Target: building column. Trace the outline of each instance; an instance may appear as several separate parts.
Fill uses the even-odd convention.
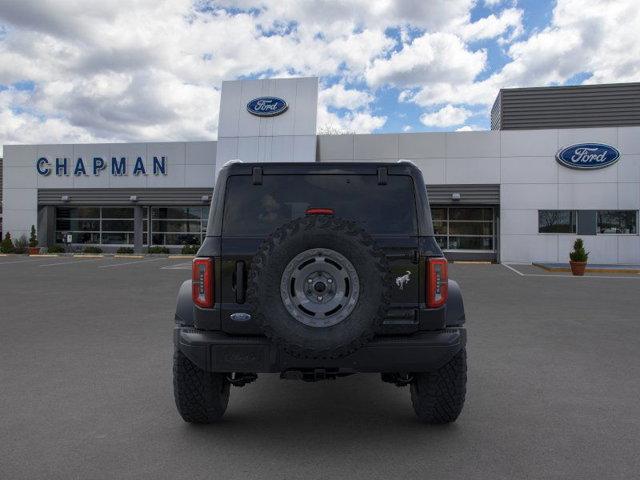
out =
[[[143,247],[143,207],[139,206],[134,206],[134,253],[142,253]]]
[[[49,247],[55,244],[55,224],[56,220],[55,215],[55,207],[50,205],[46,206],[43,206],[38,209],[37,234],[38,242],[38,247]]]

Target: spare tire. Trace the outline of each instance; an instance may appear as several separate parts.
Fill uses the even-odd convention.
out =
[[[251,263],[248,285],[247,300],[252,308],[252,315],[259,323],[264,333],[285,351],[299,358],[337,358],[353,352],[370,340],[387,312],[389,301],[390,275],[386,257],[370,235],[355,223],[325,215],[310,215],[292,221],[279,228],[264,241]]]

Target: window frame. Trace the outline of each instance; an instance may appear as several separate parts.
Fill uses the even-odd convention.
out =
[[[599,235],[608,236],[614,235],[625,236],[636,236],[640,235],[638,225],[639,217],[639,211],[632,209],[604,209],[600,210],[596,210],[596,236],[601,236]],[[599,218],[601,212],[633,212],[635,215],[635,233],[620,233],[616,232],[614,233],[600,232],[600,222]]]
[[[538,209],[537,211],[538,235],[578,235],[579,228],[578,223],[578,210],[574,209]],[[574,225],[575,228],[573,232],[540,232],[540,212],[550,212],[571,212],[575,218]]]

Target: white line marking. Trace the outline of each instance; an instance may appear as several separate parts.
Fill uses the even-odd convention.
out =
[[[510,270],[514,272],[520,276],[524,276],[526,275],[522,273],[516,269],[505,263],[502,264],[502,265]]]
[[[539,277],[570,278],[581,278],[604,279],[632,279],[638,280],[640,277],[624,276],[625,275],[615,276],[589,275],[579,276],[555,274],[526,274],[519,271],[511,266],[507,264],[503,263],[502,265],[514,272],[523,277]]]
[[[111,268],[129,265],[141,263],[151,262],[155,261],[162,260],[162,258],[156,258],[152,259],[142,260],[136,261],[119,263],[115,264],[99,266],[98,268]]]
[[[0,262],[0,265],[16,264],[21,263],[30,263],[32,262],[31,258],[32,258],[31,256],[29,260],[22,260],[6,262]],[[40,258],[36,259],[32,259],[35,260],[43,260]]]
[[[77,261],[62,262],[47,264],[39,265],[40,267],[44,267],[60,265],[66,265],[82,263],[87,263],[102,260],[102,258],[97,258],[93,259],[84,259]]]
[[[168,269],[187,270],[191,270],[192,268],[192,264],[190,263],[184,263],[182,264],[170,265],[162,267],[160,268],[163,269]]]

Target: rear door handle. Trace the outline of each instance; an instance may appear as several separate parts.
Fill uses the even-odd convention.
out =
[[[241,304],[245,302],[245,263],[242,261],[237,261],[236,264],[236,286],[235,284],[236,303]]]

